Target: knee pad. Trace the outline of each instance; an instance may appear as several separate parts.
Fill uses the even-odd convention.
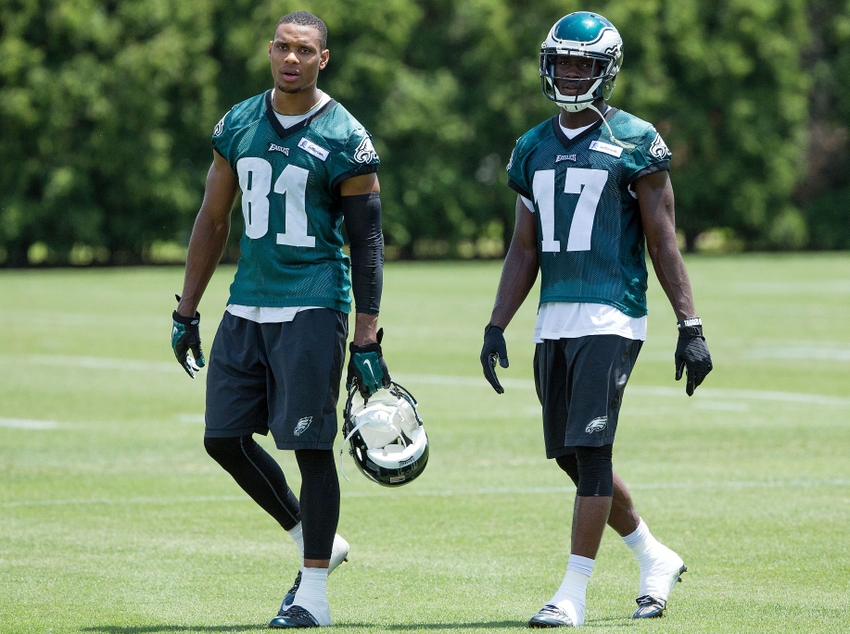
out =
[[[242,455],[242,451],[239,437],[218,438],[210,437],[204,437],[204,446],[208,454],[221,465],[230,462],[236,457]]]
[[[577,465],[577,461],[575,453],[562,456],[560,456],[555,459],[558,465],[570,478],[577,487],[579,480],[579,474]]]
[[[307,477],[323,476],[331,472],[336,473],[336,464],[332,450],[296,450],[295,453],[296,460],[302,475],[302,481]]]
[[[212,459],[229,471],[235,466],[240,465],[246,460],[246,457],[252,456],[254,448],[259,448],[259,446],[252,436],[238,436],[234,438],[204,438],[204,448]]]
[[[604,445],[600,447],[576,447],[576,456],[579,479],[577,487],[577,495],[585,497],[612,497],[614,489],[613,484],[612,445]]]

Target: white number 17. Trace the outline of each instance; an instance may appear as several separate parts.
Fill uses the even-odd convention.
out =
[[[569,231],[566,251],[588,251],[591,247],[591,236],[595,214],[608,177],[608,172],[604,170],[580,168],[567,168],[563,193],[572,194],[579,194]],[[535,172],[532,186],[533,194],[539,210],[542,230],[542,252],[561,252],[560,240],[555,240],[555,170],[541,170]]]

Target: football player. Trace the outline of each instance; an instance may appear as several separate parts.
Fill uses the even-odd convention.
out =
[[[307,11],[281,17],[268,48],[273,87],[232,107],[212,131],[213,160],[207,176],[205,194],[190,239],[183,290],[173,317],[172,345],[177,359],[192,378],[205,363],[198,331],[198,305],[226,245],[235,197],[240,191],[244,230],[240,243],[241,253],[226,308],[213,343],[207,377],[205,449],[267,513],[295,539],[304,563],[270,628],[324,627],[332,624],[326,591],[328,574],[348,556],[348,543],[336,534],[340,507],[339,485],[332,450],[337,427],[337,403],[348,332],[349,292],[353,292],[356,314],[347,381],[367,397],[391,381],[382,353],[377,322],[382,289],[383,246],[379,184],[376,174],[379,163],[370,135],[345,108],[316,86],[319,75],[329,62],[326,25]],[[277,449],[294,450],[302,481],[299,497],[292,492],[278,463],[251,437],[271,431]],[[343,253],[342,223],[349,236],[351,259]]]
[[[541,274],[541,294],[535,333],[534,378],[542,407],[546,453],[577,485],[571,536],[571,552],[562,585],[529,622],[530,627],[581,626],[585,619],[586,591],[605,525],[610,525],[633,551],[641,568],[635,618],[662,617],[671,589],[687,569],[681,557],[655,539],[635,509],[629,491],[612,468],[612,450],[624,389],[646,335],[646,249],[678,322],[678,345],[674,356],[677,381],[686,370],[686,392],[690,396],[713,367],[676,239],[673,192],[669,177],[670,151],[651,124],[607,104],[623,59],[622,39],[611,22],[596,13],[576,12],[559,19],[551,29],[540,51],[540,72],[544,95],[561,107],[557,115],[531,129],[518,140],[508,165],[509,185],[518,193],[514,234],[505,260],[480,359],[485,376],[498,393],[503,393],[494,366],[509,367],[503,332]]]

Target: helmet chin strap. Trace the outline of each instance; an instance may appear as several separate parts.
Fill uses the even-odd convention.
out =
[[[606,127],[608,131],[610,137],[612,141],[621,147],[625,149],[635,149],[636,146],[634,145],[622,142],[615,137],[611,128],[604,116],[591,102],[587,102],[586,106],[596,112],[599,116]]]

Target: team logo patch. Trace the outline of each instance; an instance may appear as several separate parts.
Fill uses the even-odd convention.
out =
[[[593,141],[589,146],[590,150],[596,151],[616,157],[621,157],[624,148],[599,141]]]
[[[226,118],[230,111],[228,111],[220,120],[216,125],[213,131],[213,136],[216,137],[221,135],[224,129],[224,123]]]
[[[298,147],[323,161],[327,159],[329,155],[329,151],[303,137],[298,143]]]
[[[278,152],[282,153],[287,156],[289,156],[290,148],[281,146],[271,142],[267,151],[272,152]]]
[[[508,163],[506,167],[506,171],[510,172],[511,169],[513,165],[514,159],[514,152],[512,152]]]
[[[309,427],[312,422],[313,418],[312,416],[300,418],[297,423],[293,432],[295,436],[300,436]]]
[[[602,431],[607,427],[607,416],[602,416],[594,419],[588,424],[585,430],[586,434],[591,434]]]
[[[555,160],[555,164],[566,161],[577,162],[577,154],[560,154],[556,156]]]
[[[653,157],[660,159],[667,158],[670,154],[669,148],[668,148],[659,133],[656,136],[650,147],[649,152]]]
[[[378,161],[378,156],[371,140],[367,135],[360,143],[354,153],[354,160],[359,163],[364,164],[368,164]]]

